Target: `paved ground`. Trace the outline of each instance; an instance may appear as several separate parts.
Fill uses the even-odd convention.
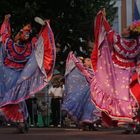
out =
[[[77,129],[66,129],[58,128],[60,129],[48,128],[31,128],[29,132],[30,133],[24,134],[18,134],[14,133],[16,132],[15,128],[0,128],[0,140],[136,140],[140,139],[140,134],[135,135],[133,134],[126,135],[120,133],[124,130],[118,129],[102,129],[98,131],[81,131]]]

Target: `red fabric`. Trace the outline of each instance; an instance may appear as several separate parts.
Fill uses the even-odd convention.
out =
[[[105,112],[101,112],[103,125],[106,127],[108,127],[112,125],[112,120]]]
[[[10,104],[8,105],[7,105],[1,108],[1,109],[3,112],[5,116],[8,120],[12,120],[14,122],[23,122],[23,115],[21,111],[20,113],[19,106],[18,104]]]
[[[28,43],[22,47],[18,47],[18,46],[14,44],[14,47],[18,53],[16,53],[12,46],[13,45],[13,41],[11,40],[9,40],[7,44],[6,52],[7,50],[8,52],[8,56],[5,57],[4,62],[5,65],[10,67],[11,68],[17,68],[15,69],[23,68],[25,65],[28,59],[27,58],[32,52],[32,48],[31,43]],[[19,62],[14,61],[14,60],[18,60]],[[22,53],[22,52],[24,51],[24,52],[23,54],[19,54]],[[21,61],[23,60],[24,62]],[[13,62],[12,60],[13,58]]]
[[[140,85],[138,81],[138,73],[136,72],[132,75],[131,79],[130,88],[131,92],[135,97],[137,100],[139,104],[140,107]]]
[[[37,37],[33,37],[32,40],[32,47],[35,48],[36,46],[35,45],[37,41]]]
[[[135,63],[130,61],[129,63],[129,61],[127,62],[119,61],[116,56],[117,56],[117,54],[113,54],[112,57],[112,61],[113,59],[114,63],[125,68],[132,67],[136,66],[135,65]],[[125,60],[125,59],[124,58],[124,60]]]
[[[103,15],[102,11],[99,11],[99,12],[96,17],[94,31],[94,36],[95,38],[93,50],[91,56],[92,65],[94,70],[95,71],[96,71],[96,67],[98,58],[98,51],[99,43],[98,45],[100,30],[101,32],[101,28],[103,25],[106,31],[107,32],[108,32],[112,29],[111,28],[108,22],[104,16]],[[113,42],[113,38],[114,32],[110,32],[112,33],[109,33],[107,37],[108,37],[109,42]]]
[[[109,43],[112,44],[114,43],[114,33],[115,33],[112,29],[110,25],[106,19],[107,18],[103,17],[103,25],[105,29],[105,30],[107,33],[107,38]]]
[[[51,45],[54,45],[54,41],[52,37],[50,36],[52,36],[52,32],[48,30],[50,29],[49,28],[47,25],[43,30],[41,34],[44,39],[44,43],[43,41],[44,45],[44,67],[48,77],[50,77],[52,73],[54,57],[55,54],[52,53],[54,53],[53,48],[54,50],[54,46]]]
[[[94,48],[91,55],[92,66],[94,70],[95,72],[97,67],[98,53],[98,49],[97,45],[94,45]]]
[[[21,69],[24,68],[24,67],[26,63],[20,63],[20,64],[10,60],[7,58],[5,58],[4,62],[5,66],[7,66],[11,68]]]
[[[117,39],[119,40],[117,42],[116,44],[117,44],[118,48],[120,48],[120,50],[123,50],[125,53],[131,53],[132,54],[132,53],[135,53],[137,51],[137,47],[134,47],[135,44],[135,41],[134,40],[129,41],[127,40],[127,41],[123,39],[122,40],[126,47],[127,46],[127,48],[124,48],[124,46],[120,43],[121,42],[121,37],[118,34]],[[128,49],[127,48],[131,48],[130,50]],[[132,48],[133,47],[133,48]]]
[[[96,67],[98,58],[98,44],[99,32],[101,27],[102,17],[102,12],[99,12],[97,15],[95,23],[94,32],[94,36],[95,38],[93,50],[91,56],[92,65],[94,70],[95,71],[96,71]]]
[[[106,19],[107,18],[103,17],[103,24],[107,33],[108,32],[111,30],[111,26],[110,25]],[[102,14],[102,16],[103,16],[103,15]]]
[[[113,120],[109,117],[110,116],[105,113],[106,112],[101,112],[102,118],[102,122],[105,127],[109,127],[112,126],[117,127],[118,121],[114,120]]]
[[[9,20],[8,21],[4,21],[1,27],[0,33],[2,37],[2,43],[5,44],[6,39],[10,37],[11,35],[11,29],[10,25]]]
[[[135,72],[132,76],[131,78],[130,89],[131,92],[136,99],[140,107],[140,85],[138,81],[138,76],[139,76],[137,72]],[[140,121],[140,119],[139,114],[138,117],[137,115],[135,119],[138,121]]]

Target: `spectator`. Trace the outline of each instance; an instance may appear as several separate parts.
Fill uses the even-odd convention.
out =
[[[30,121],[30,126],[33,127],[33,126],[37,127],[38,119],[38,109],[37,98],[33,97],[35,98],[30,98],[27,100],[26,101],[28,111],[29,115],[28,120],[28,124]]]
[[[48,107],[46,102],[44,101],[42,101],[39,108],[41,113],[43,123],[43,127],[47,127],[46,118],[47,120],[48,111]]]
[[[63,79],[59,78],[57,82],[54,80],[56,82],[53,82],[51,87],[49,89],[48,94],[52,97],[51,102],[51,109],[52,115],[51,113],[52,119],[52,125],[56,127],[59,126],[57,125],[61,122],[60,118],[61,120],[60,114],[61,116],[61,111],[60,113],[61,108],[61,104],[63,95],[64,89]]]

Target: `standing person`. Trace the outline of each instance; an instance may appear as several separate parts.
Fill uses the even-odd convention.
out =
[[[27,121],[29,125],[29,126],[33,127],[34,126],[33,115],[33,98],[30,98],[26,100],[26,103],[28,112],[28,116]]]
[[[49,88],[48,93],[52,98],[51,99],[51,110],[52,124],[54,127],[58,127],[58,126],[61,122],[61,104],[64,91],[64,85],[62,80],[60,77],[60,80],[59,78],[57,82],[57,80],[53,82],[51,87]]]
[[[131,24],[128,28],[124,29],[123,33],[123,37],[117,34],[110,26],[106,18],[105,8],[96,15],[94,34],[95,38],[94,49],[91,56],[92,63],[95,73],[95,75],[92,81],[91,86],[92,100],[96,105],[102,112],[102,116],[105,122],[111,125],[113,119],[114,120],[118,121],[118,124],[125,123],[125,124],[134,123],[135,120],[138,124],[137,117],[140,101],[140,96],[139,92],[140,90],[139,81],[140,59],[140,29],[139,31],[140,25],[140,21],[136,21]],[[127,133],[131,133],[132,127],[131,126],[131,130],[125,132]]]
[[[48,112],[48,106],[46,102],[44,101],[42,101],[39,107],[40,110],[43,123],[43,127],[47,127],[47,122],[46,124]]]
[[[38,112],[39,108],[37,98],[36,97],[32,97],[28,99],[27,98],[26,102],[28,113],[29,114],[28,117],[27,121],[30,127],[38,127]]]
[[[93,103],[91,103],[91,92],[89,92],[89,96],[85,105],[84,110],[83,116],[85,116],[82,123],[83,129],[87,130],[86,129],[87,125],[89,129],[90,130],[97,131],[97,129],[98,128],[94,127],[94,124],[98,123],[98,121],[102,120],[100,119],[101,115],[100,116],[100,111],[98,111]],[[92,76],[94,75],[93,72],[91,61],[91,59],[87,57],[83,59],[83,65],[86,69]],[[90,118],[88,122],[87,118],[88,114],[91,114],[91,119],[92,117],[91,121]]]
[[[33,110],[32,109],[33,119],[34,127],[38,127],[38,114],[39,108],[38,101],[36,97],[33,98],[32,108]]]
[[[27,119],[28,115],[27,106],[26,108],[25,100],[46,86],[52,75],[54,65],[55,57],[55,46],[53,34],[49,24],[49,22],[36,18],[36,22],[44,21],[41,23],[44,23],[39,34],[37,39],[32,40],[31,33],[32,35],[32,29],[31,24],[28,24],[21,29],[15,37],[14,39],[11,38],[10,15],[6,15],[2,25],[0,32],[2,40],[2,46],[0,49],[0,74],[1,72],[0,81],[0,111],[5,115],[6,119],[15,122],[19,123],[18,127],[20,132],[25,132],[26,128],[25,123]]]
[[[65,76],[65,94],[62,106],[62,110],[66,111],[71,117],[71,119],[82,126],[83,130],[84,130],[88,127],[89,130],[96,130],[94,126],[93,125],[99,118],[99,113],[95,106],[91,101],[90,92],[90,82],[94,74],[92,69],[91,68],[91,62],[89,58],[85,58],[85,59],[80,57],[80,60],[74,56],[75,55],[71,52],[68,57],[67,60]]]

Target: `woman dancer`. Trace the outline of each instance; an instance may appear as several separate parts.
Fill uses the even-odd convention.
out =
[[[105,16],[105,9],[102,9],[97,15],[95,22],[94,34],[95,38],[94,50],[93,50],[91,58],[93,67],[95,72],[94,78],[92,79],[91,88],[92,101],[96,104],[96,107],[100,109],[103,113],[103,118],[110,126],[111,120],[116,120],[120,124],[124,123],[126,124],[130,123],[134,123],[134,121],[138,122],[137,116],[139,107],[140,95],[138,92],[140,91],[139,82],[139,68],[140,61],[139,57],[140,51],[140,22],[138,21],[133,22],[128,28],[124,29],[123,34],[124,38],[117,34],[110,26]]]
[[[65,77],[65,94],[62,106],[62,110],[65,110],[75,122],[79,124],[85,129],[85,128],[88,124],[89,128],[89,129],[96,130],[93,125],[93,123],[99,119],[98,113],[99,113],[92,102],[91,101],[90,92],[90,88],[89,83],[93,75],[93,72],[90,67],[91,65],[90,61],[91,62],[89,58],[86,58],[86,59],[81,61],[81,57],[80,60],[74,56],[75,55],[71,52],[68,57],[67,60],[66,70]]]
[[[54,65],[55,59],[55,46],[53,34],[48,21],[42,23],[44,23],[41,29],[40,33],[38,34],[38,38],[31,38],[32,29],[31,28],[31,24],[28,24],[21,29],[15,37],[14,40],[11,37],[10,19],[10,15],[6,15],[1,28],[2,45],[0,49],[0,74],[1,72],[0,81],[0,111],[6,118],[8,120],[19,123],[19,131],[24,133],[27,129],[25,123],[28,115],[27,112],[26,105],[24,101],[31,96],[46,86],[51,77]],[[37,21],[41,23],[39,18],[36,18],[36,22]]]

